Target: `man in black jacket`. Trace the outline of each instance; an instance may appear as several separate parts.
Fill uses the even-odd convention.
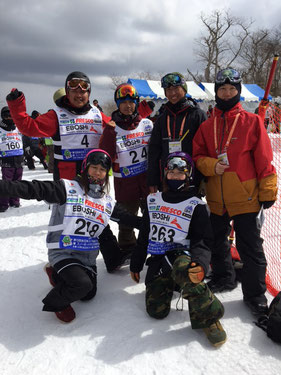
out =
[[[176,72],[165,75],[161,80],[161,85],[164,89],[168,101],[162,114],[157,119],[154,125],[150,140],[148,154],[148,183],[150,192],[152,193],[157,191],[161,185],[162,177],[165,161],[170,153],[178,151],[182,151],[192,155],[192,140],[201,123],[206,120],[207,117],[204,111],[200,109],[196,102],[192,99],[186,97],[187,91],[187,85],[184,77],[179,73]],[[203,176],[197,171],[196,171],[194,184],[198,187]]]

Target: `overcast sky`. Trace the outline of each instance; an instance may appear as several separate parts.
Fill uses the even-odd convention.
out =
[[[172,71],[186,72],[187,67],[192,71],[198,71],[198,64],[193,52],[195,39],[203,29],[199,19],[201,11],[207,15],[217,9],[230,9],[233,15],[255,20],[253,28],[270,28],[281,25],[281,2],[277,0],[231,0],[227,1],[221,0],[88,0],[11,0],[0,0],[0,107],[6,104],[5,97],[12,87],[16,87],[26,95],[28,113],[35,109],[44,112],[53,107],[52,97],[55,90],[64,86],[66,76],[72,71],[77,70],[83,71],[90,77],[92,84],[91,100],[97,98],[101,105],[114,97],[110,76],[123,76],[127,78],[138,72],[165,73]]]

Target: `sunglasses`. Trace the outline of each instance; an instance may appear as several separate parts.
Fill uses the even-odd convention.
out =
[[[234,69],[230,68],[226,68],[228,69],[224,69],[218,72],[216,78],[215,83],[219,84],[223,83],[227,83],[228,80],[231,83],[239,83],[243,80],[242,79],[239,72]]]
[[[180,86],[185,84],[186,83],[184,78],[178,75],[174,74],[168,74],[163,77],[162,76],[161,83],[161,87],[165,89],[171,86]]]
[[[192,172],[192,166],[185,160],[179,157],[174,157],[167,162],[167,166],[166,169],[169,170],[173,170],[176,168],[181,171],[184,172],[188,172],[188,175],[191,176]]]
[[[67,82],[67,87],[71,90],[75,90],[80,87],[82,91],[87,91],[89,90],[91,86],[90,83],[80,78],[72,78],[71,80]]]
[[[138,99],[138,94],[136,90],[133,86],[129,85],[123,85],[125,86],[121,86],[116,92],[116,100],[121,99],[123,99],[127,97],[128,96],[134,99]]]

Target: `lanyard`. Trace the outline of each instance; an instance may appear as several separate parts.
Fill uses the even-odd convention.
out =
[[[180,141],[183,133],[183,130],[185,122],[187,115],[188,114],[186,114],[183,119],[181,125],[179,135],[179,137]],[[171,139],[170,122],[170,117],[168,114],[167,119],[167,128],[168,138]],[[189,130],[189,128],[186,133],[185,133],[183,138],[182,139],[188,134]]]
[[[240,113],[238,113],[235,117],[235,119],[233,123],[233,125],[231,129],[225,145],[225,151],[227,151],[228,146],[229,148],[230,141],[231,139],[237,124],[238,119],[240,115]],[[217,115],[214,119],[214,137],[215,147],[216,153],[218,153],[218,149],[217,134]]]

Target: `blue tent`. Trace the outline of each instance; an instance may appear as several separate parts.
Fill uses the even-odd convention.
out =
[[[256,84],[244,84],[249,91],[253,94],[259,98],[259,100],[262,100],[264,96],[264,90]],[[272,96],[269,95],[268,98],[270,100],[272,100]]]
[[[161,86],[161,82],[154,80],[149,80],[133,79],[129,78],[127,82],[134,86],[138,92],[140,98],[145,99],[161,100],[166,99],[165,95],[164,90]],[[187,81],[187,92],[186,96],[191,97],[198,101],[208,100],[208,95],[193,81]]]

